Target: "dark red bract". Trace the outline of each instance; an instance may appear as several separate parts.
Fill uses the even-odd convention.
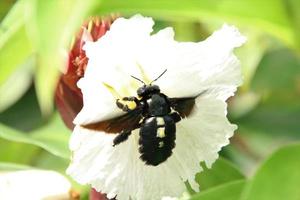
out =
[[[82,48],[86,41],[95,41],[104,35],[109,28],[115,17],[103,18],[95,17],[86,22],[82,27],[80,31],[74,39],[71,49],[69,53],[68,61],[66,71],[65,73],[61,75],[55,94],[55,100],[57,108],[61,115],[63,120],[68,128],[73,129],[74,127],[73,120],[81,109],[83,104],[82,94],[80,90],[77,86],[77,82],[84,74],[87,65],[88,59],[86,56],[85,52]]]

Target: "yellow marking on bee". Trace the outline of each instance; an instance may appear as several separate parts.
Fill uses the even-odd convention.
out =
[[[162,141],[160,142],[159,143],[159,148],[162,148],[164,146],[164,142]]]
[[[157,122],[157,125],[160,126],[165,125],[164,119],[162,117],[158,117],[156,118]]]
[[[101,84],[105,85],[103,86],[108,89],[110,93],[114,96],[115,99],[122,99],[121,95],[110,85],[104,82]]]
[[[135,109],[137,106],[135,102],[133,101],[127,101],[120,99],[119,98],[118,102],[124,105],[125,106],[126,106],[131,110]]]
[[[157,131],[157,137],[162,138],[166,137],[165,136],[165,128],[163,127],[159,127]]]
[[[127,101],[126,104],[130,110],[132,110],[136,108],[137,106],[135,102],[133,101]]]

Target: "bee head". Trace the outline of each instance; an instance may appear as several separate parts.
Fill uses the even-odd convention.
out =
[[[132,76],[131,77],[141,82],[142,84],[143,82],[143,86],[139,88],[138,87],[137,93],[139,97],[146,97],[152,94],[158,93],[160,92],[160,88],[156,85],[152,85],[152,83],[159,79],[167,70],[168,69],[164,70],[162,74],[160,74],[157,78],[152,81],[151,82],[150,84],[146,85],[145,82],[136,77]]]
[[[137,93],[139,97],[144,97],[148,96],[152,94],[159,93],[160,91],[159,87],[156,85],[143,85],[142,87],[138,88]]]

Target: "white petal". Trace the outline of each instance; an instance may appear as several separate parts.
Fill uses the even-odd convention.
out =
[[[43,170],[22,170],[24,171],[8,172],[2,172],[0,175],[0,199],[7,200],[25,199],[36,200],[47,199],[51,200],[58,199],[69,199],[69,194],[71,187],[70,182],[63,176],[58,173],[53,171]]]
[[[188,180],[194,189],[199,188],[194,179],[195,174],[201,170],[199,162],[204,161],[208,167],[217,159],[219,150],[230,141],[227,140],[232,136],[236,126],[229,123],[226,117],[226,105],[225,100],[232,95],[241,82],[241,72],[238,59],[233,55],[233,49],[241,45],[245,40],[234,27],[225,25],[205,41],[197,43],[182,43],[174,41],[174,32],[172,28],[163,29],[156,34],[151,35],[153,23],[152,19],[138,15],[128,20],[121,18],[114,22],[109,32],[95,43],[90,42],[86,44],[85,48],[89,61],[85,75],[78,84],[82,90],[84,99],[84,107],[75,120],[77,125],[71,137],[70,148],[74,154],[67,172],[81,184],[91,184],[94,188],[107,194],[111,198],[117,195],[118,200],[137,199],[160,199],[164,196],[179,197],[185,190],[184,181]],[[116,135],[93,131],[82,128],[78,125],[98,121],[123,114],[115,105],[116,93],[120,96],[136,96],[136,91],[140,84],[129,75],[133,75],[148,83],[155,78],[167,68],[168,72],[155,83],[160,87],[162,92],[171,97],[191,97],[205,91],[197,100],[194,112],[188,119],[184,119],[177,124],[177,133],[176,146],[173,151],[173,155],[165,162],[155,167],[147,166],[139,159],[138,144],[139,130],[135,130],[127,141],[115,147],[112,146],[112,141]],[[114,92],[107,88],[103,83],[114,88]]]
[[[85,81],[89,79],[84,78],[79,80],[78,85],[81,89],[83,93],[83,97],[84,107],[76,117],[74,120],[74,124],[82,124],[96,122],[100,120],[108,119],[108,118],[120,115],[123,113],[120,109],[116,109],[116,100],[113,95],[109,92],[101,82],[93,81],[94,80]]]
[[[241,45],[246,41],[245,37],[240,35],[236,28],[224,24],[221,29],[217,31],[205,41],[197,43],[175,43],[171,49],[174,49],[170,56],[170,61],[168,65],[168,71],[165,76],[157,81],[157,83],[165,94],[172,97],[183,97],[194,96],[206,90],[210,93],[214,93],[219,98],[224,100],[233,95],[233,93],[242,82],[241,70],[239,62],[233,53],[233,49]]]

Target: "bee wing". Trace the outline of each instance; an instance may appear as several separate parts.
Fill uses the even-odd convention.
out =
[[[176,111],[177,111],[182,118],[188,117],[192,112],[195,105],[195,99],[206,92],[205,90],[194,97],[190,97],[176,98],[169,98],[170,106]]]
[[[181,117],[184,118],[189,116],[192,112],[193,108],[195,105],[195,98],[169,98],[170,104],[173,109],[178,112]]]
[[[139,128],[139,123],[142,118],[142,109],[138,108],[135,109],[125,114],[118,117],[98,122],[90,124],[85,125],[81,125],[82,127],[93,130],[106,132],[107,133],[115,134],[119,133],[124,130],[133,130],[137,128]]]

